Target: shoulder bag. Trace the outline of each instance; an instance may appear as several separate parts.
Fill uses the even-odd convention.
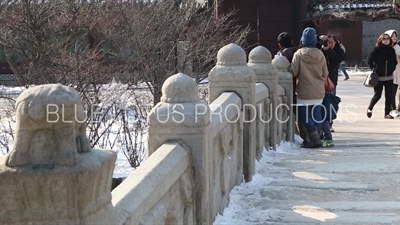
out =
[[[375,72],[375,68],[371,73],[367,75],[365,80],[364,82],[364,86],[367,87],[374,87],[378,85],[379,81],[379,75]]]

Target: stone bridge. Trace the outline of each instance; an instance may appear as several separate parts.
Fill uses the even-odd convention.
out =
[[[1,183],[0,188],[0,224],[188,224],[212,224],[217,214],[222,212],[229,204],[231,190],[244,182],[251,183],[255,173],[256,160],[260,160],[264,151],[274,152],[278,145],[284,141],[294,143],[294,119],[292,115],[292,76],[287,70],[289,63],[284,57],[277,56],[272,60],[271,54],[266,48],[259,46],[252,50],[247,58],[244,49],[234,44],[229,44],[218,51],[217,64],[209,73],[209,90],[208,103],[200,100],[196,83],[186,74],[176,74],[167,79],[162,88],[163,95],[160,102],[151,111],[148,118],[147,160],[113,191],[109,191],[115,159],[115,153],[109,151],[95,150],[80,154],[79,164],[66,166],[57,166],[53,168],[28,165],[8,168],[5,157],[0,158],[0,181],[9,180]],[[283,211],[281,220],[278,216],[273,220],[260,219],[256,224],[298,224],[295,219],[283,221],[287,212]],[[37,159],[41,157],[40,148],[35,148]],[[270,170],[276,172],[275,176],[280,176],[279,170]],[[252,208],[248,207],[247,214],[251,213]],[[61,134],[67,134],[64,127]],[[290,176],[283,172],[282,176]],[[289,167],[289,161],[284,165]]]

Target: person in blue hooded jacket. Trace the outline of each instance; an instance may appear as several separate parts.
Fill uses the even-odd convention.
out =
[[[324,54],[316,47],[317,39],[315,28],[307,27],[303,32],[300,42],[300,49],[296,51],[293,57],[290,70],[295,78],[296,76],[296,90],[299,118],[306,127],[310,143],[303,146],[306,148],[317,148],[322,147],[322,142],[320,138],[320,133],[322,130],[322,125],[321,104],[325,94],[324,82],[328,75],[327,63]]]

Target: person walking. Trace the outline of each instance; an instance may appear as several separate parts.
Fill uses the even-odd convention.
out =
[[[393,43],[393,47],[395,51],[397,57],[397,61],[398,63],[393,74],[393,89],[392,108],[393,110],[398,109],[396,110],[400,111],[400,100],[397,108],[396,103],[396,99],[397,89],[399,88],[400,80],[400,46],[397,44],[398,40],[398,34],[396,30],[389,30],[384,33],[391,37]]]
[[[374,87],[374,94],[367,109],[367,117],[370,118],[372,117],[373,108],[380,99],[382,94],[383,88],[385,88],[385,100],[384,119],[394,119],[390,114],[392,108],[393,88],[393,73],[398,63],[397,58],[395,51],[393,47],[393,42],[391,38],[388,34],[384,33],[379,36],[379,37],[374,48],[368,56],[367,61],[369,68],[374,71],[379,75],[379,81],[378,85]]]
[[[300,43],[300,49],[296,51],[293,57],[290,69],[297,82],[296,89],[299,119],[304,124],[307,129],[307,131],[310,142],[302,147],[309,148],[317,148],[322,147],[322,142],[320,138],[320,134],[322,127],[321,103],[325,95],[324,81],[328,76],[328,72],[326,60],[323,53],[316,47],[317,39],[315,28],[307,27],[303,31]]]
[[[338,38],[338,42],[340,46],[344,53],[343,56],[344,57],[343,61],[339,64],[339,68],[341,72],[342,72],[345,77],[344,81],[349,79],[349,76],[345,68],[346,51],[346,49],[342,42]]]

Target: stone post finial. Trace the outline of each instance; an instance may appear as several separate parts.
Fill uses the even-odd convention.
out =
[[[197,86],[193,79],[187,75],[182,73],[177,74],[172,76],[166,79],[162,87],[162,94],[161,101],[167,103],[183,103],[196,102],[200,101]]]
[[[246,181],[251,181],[253,175],[255,171],[255,124],[254,119],[255,111],[251,110],[249,105],[255,106],[255,81],[256,77],[254,71],[246,64],[246,53],[241,47],[235,44],[228,44],[219,50],[217,57],[217,65],[209,72],[209,96],[208,101],[210,104],[224,92],[234,92],[240,96],[243,104],[247,106],[243,108],[244,120],[249,122],[245,122],[243,130],[243,148],[245,151],[243,155],[244,161],[244,177]]]
[[[209,143],[210,121],[210,109],[206,102],[200,100],[198,93],[198,89],[194,79],[182,73],[178,73],[168,78],[164,83],[162,87],[162,96],[161,101],[157,105],[153,107],[148,116],[147,141],[147,154],[149,158],[162,144],[168,141],[176,141],[188,146],[191,152],[195,176],[196,196],[196,212],[197,224],[211,224],[213,216],[212,213],[212,201],[213,185],[211,182],[212,176],[211,169],[211,155]]]
[[[266,48],[262,46],[258,46],[249,52],[249,64],[251,63],[255,63],[255,64],[259,63],[264,64],[271,63],[272,56],[270,51]]]
[[[272,60],[272,64],[275,66],[279,73],[280,72],[287,72],[290,65],[290,63],[286,57],[284,56],[279,55],[275,55],[274,59]]]
[[[245,51],[241,47],[236,44],[232,43],[230,43],[219,50],[217,54],[217,65],[222,66],[241,66],[246,65],[246,55]]]
[[[278,72],[275,66],[271,64],[271,55],[270,51],[266,48],[262,46],[258,46],[249,52],[249,61],[248,66],[250,66],[254,71],[256,75],[256,82],[263,83],[269,87],[271,93],[276,88],[278,76]]]
[[[17,98],[16,105],[16,129],[14,145],[10,154],[7,159],[7,166],[11,167],[28,165],[39,166],[43,165],[52,167],[56,165],[63,166],[74,166],[81,161],[78,153],[90,152],[90,146],[86,134],[86,119],[80,99],[79,93],[73,88],[57,84],[47,84],[30,88],[25,91]]]

